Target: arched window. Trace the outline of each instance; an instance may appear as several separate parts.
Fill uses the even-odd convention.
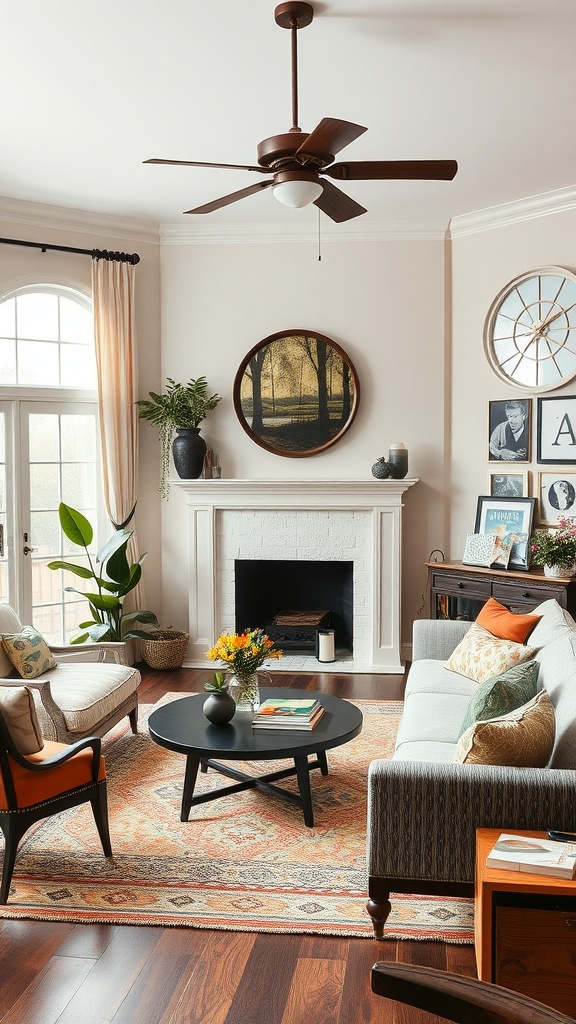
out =
[[[62,500],[80,510],[96,529],[95,544],[101,512],[100,503],[96,364],[92,308],[89,297],[70,287],[40,283],[26,286],[0,296],[0,600],[12,604],[25,622],[32,622],[50,642],[61,644],[76,632],[79,622],[88,617],[86,600],[64,589],[78,582],[68,574],[47,568],[50,560],[80,560],[61,533],[57,508]]]
[[[89,300],[79,292],[60,286],[37,285],[21,288],[0,300],[0,386],[67,387],[95,390],[96,386],[96,372],[92,310]]]

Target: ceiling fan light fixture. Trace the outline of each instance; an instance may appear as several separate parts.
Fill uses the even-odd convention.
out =
[[[272,191],[275,198],[284,205],[291,208],[303,208],[315,202],[323,192],[323,187],[316,175],[300,171],[286,171],[277,174]]]

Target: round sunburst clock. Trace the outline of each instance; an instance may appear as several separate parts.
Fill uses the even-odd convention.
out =
[[[484,346],[487,357],[494,371],[502,380],[519,388],[539,392],[550,391],[563,385],[576,376],[576,275],[567,269],[554,266],[544,266],[524,273],[507,284],[496,297],[489,310],[484,327]]]

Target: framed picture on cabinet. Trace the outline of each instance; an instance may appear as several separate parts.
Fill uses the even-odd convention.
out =
[[[497,401],[489,401],[488,406],[488,425],[489,431],[488,456],[489,462],[530,462],[531,412],[531,400],[522,398]]]
[[[537,461],[542,464],[551,463],[562,465],[576,465],[576,396],[567,396],[538,398],[537,415]]]
[[[490,496],[505,497],[525,497],[529,496],[529,470],[516,470],[510,467],[509,471],[505,472],[501,469],[497,470],[490,470],[488,473],[488,491]]]
[[[511,549],[508,568],[516,570],[528,570],[530,561],[529,540],[532,532],[537,498],[529,497],[510,497],[480,496],[478,500],[474,533],[494,534],[505,547],[511,545]]]
[[[576,472],[570,473],[557,472],[538,473],[538,491],[540,503],[540,522],[544,525],[558,526],[557,520],[559,516],[571,517],[576,515]]]

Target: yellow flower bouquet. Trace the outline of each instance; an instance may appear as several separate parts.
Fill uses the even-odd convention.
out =
[[[282,655],[282,651],[274,648],[274,643],[261,628],[247,630],[240,634],[221,634],[213,647],[208,650],[207,656],[210,661],[222,661],[237,676],[241,678],[251,675],[269,659],[279,659]]]

